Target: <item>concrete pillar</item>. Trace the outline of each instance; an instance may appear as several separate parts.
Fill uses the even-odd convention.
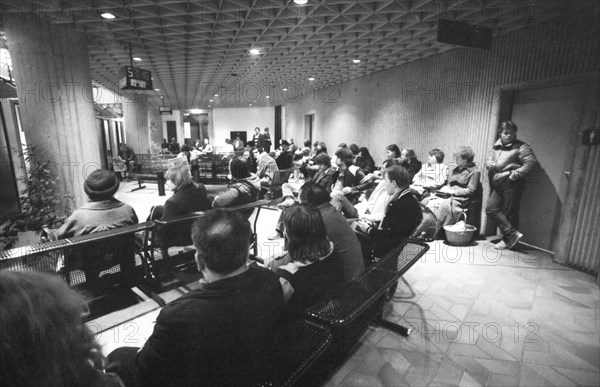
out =
[[[86,38],[70,26],[53,25],[43,19],[32,17],[20,17],[10,15],[4,18],[4,27],[14,70],[23,128],[27,143],[37,148],[37,162],[51,161],[57,165],[57,173],[62,177],[57,187],[60,193],[68,193],[74,196],[75,206],[78,207],[88,200],[83,189],[84,180],[90,172],[101,166],[101,134],[96,129],[89,57]]]
[[[148,123],[149,129],[150,141],[158,144],[159,146],[162,142],[163,136],[162,120],[162,116],[160,114],[158,106],[149,105],[148,110]]]
[[[146,95],[137,93],[123,101],[123,122],[127,144],[133,148],[134,152],[144,154],[148,152],[150,142],[148,116],[148,103]]]

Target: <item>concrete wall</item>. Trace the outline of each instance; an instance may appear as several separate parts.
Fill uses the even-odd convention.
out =
[[[377,162],[384,160],[384,148],[391,143],[415,149],[420,160],[425,160],[429,149],[437,147],[445,151],[448,156],[445,162],[452,161],[451,155],[460,145],[471,145],[476,153],[476,162],[483,163],[494,137],[499,107],[499,95],[501,87],[526,88],[529,83],[554,82],[558,79],[599,71],[599,33],[593,15],[575,14],[508,34],[495,39],[493,49],[489,51],[469,48],[459,48],[414,62],[376,73],[301,97],[297,103],[286,104],[285,124],[287,137],[304,138],[304,115],[315,112],[314,139],[325,141],[333,149],[339,142],[354,143],[368,147]]]

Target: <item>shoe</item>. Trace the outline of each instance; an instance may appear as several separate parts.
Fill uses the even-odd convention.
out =
[[[283,237],[282,233],[276,230],[272,235],[268,236],[268,240],[274,240],[283,238]]]
[[[505,250],[507,249],[507,245],[503,240],[494,245],[494,249],[499,250]]]
[[[278,209],[282,210],[286,209],[290,207],[296,203],[294,199],[290,198],[287,198],[282,202],[277,205]]]
[[[516,232],[515,234],[508,237],[507,236],[507,241],[506,246],[507,244],[507,249],[511,249],[516,246],[519,241],[523,236],[523,234],[517,231]]]

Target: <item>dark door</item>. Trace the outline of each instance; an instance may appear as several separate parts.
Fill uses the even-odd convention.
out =
[[[172,141],[170,140],[174,138],[175,138],[176,141],[178,141],[177,137],[176,122],[177,121],[166,121],[167,127],[167,132],[168,142]]]
[[[276,149],[279,147],[280,141],[282,137],[282,106],[276,106],[275,109],[275,119],[274,138],[274,142],[272,142],[273,148],[271,149]]]
[[[230,131],[230,138],[232,142],[233,143],[238,135],[240,138],[246,146],[247,142],[247,132],[243,131]]]
[[[517,137],[531,145],[540,163],[541,168],[526,180],[526,188],[521,201],[519,230],[524,234],[523,241],[542,248],[554,251],[562,210],[566,197],[568,176],[564,171],[570,171],[574,151],[577,144],[579,125],[586,85],[582,84],[569,84],[560,86],[542,87],[534,87],[519,91],[514,95],[511,118],[518,126]]]

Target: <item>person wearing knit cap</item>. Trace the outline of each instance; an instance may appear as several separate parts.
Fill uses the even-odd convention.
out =
[[[136,224],[138,223],[138,218],[133,207],[114,198],[114,195],[117,191],[119,187],[119,181],[115,174],[106,170],[99,169],[91,173],[84,182],[84,190],[89,198],[89,202],[76,210],[68,217],[63,225],[58,229],[54,230],[44,229],[47,235],[50,240],[58,240],[105,230]]]
[[[289,150],[290,145],[288,141],[282,139],[281,144],[281,152],[276,159],[277,166],[281,170],[290,169],[293,165],[293,154]]]

